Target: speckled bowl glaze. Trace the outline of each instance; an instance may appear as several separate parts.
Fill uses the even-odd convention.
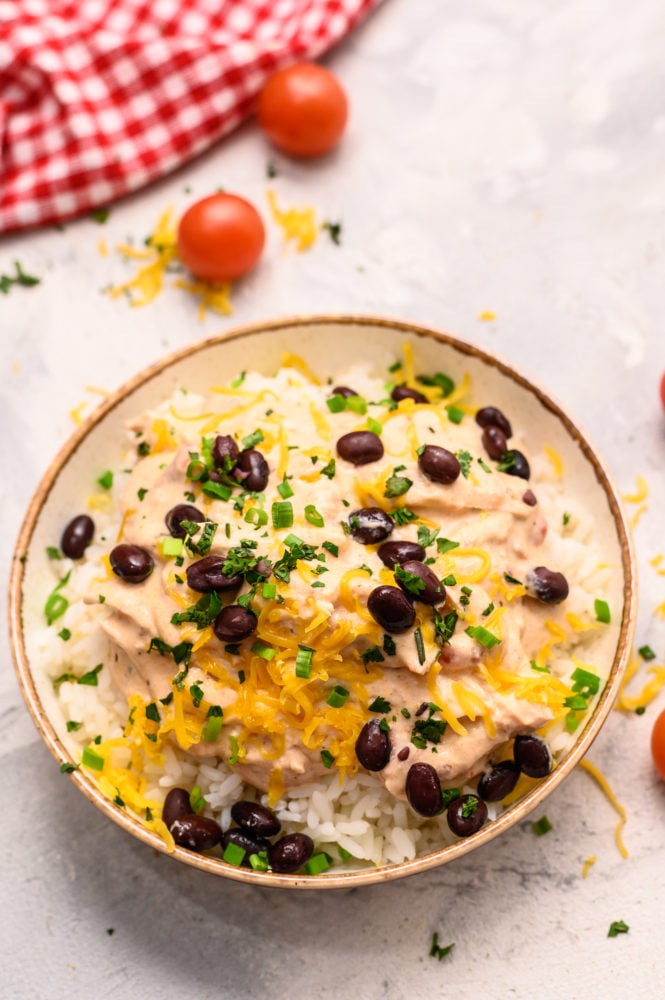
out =
[[[562,456],[568,481],[592,511],[610,563],[616,567],[609,596],[618,626],[600,654],[609,668],[607,685],[575,742],[550,775],[497,818],[471,837],[403,863],[316,876],[274,874],[233,867],[216,858],[177,847],[171,857],[204,871],[258,886],[298,889],[349,888],[397,879],[441,865],[482,846],[522,820],[563,781],[589,749],[613,706],[630,650],[636,607],[634,556],[615,487],[600,457],[576,423],[546,391],[506,362],[452,336],[401,322],[367,317],[319,316],[279,320],[230,331],[173,354],[138,374],[105,401],[71,437],[48,468],[30,504],[18,538],[11,571],[9,609],[12,649],[20,687],[40,735],[60,765],[74,762],[75,745],[67,734],[52,688],[31,658],[30,628],[42,620],[44,595],[48,588],[46,549],[71,514],[73,497],[84,496],[90,468],[98,466],[101,459],[108,468],[121,453],[123,421],[171,394],[179,385],[205,392],[212,382],[227,378],[250,366],[266,373],[276,370],[285,352],[298,352],[315,371],[328,374],[350,360],[372,364],[383,370],[398,356],[405,341],[412,342],[419,370],[444,370],[459,379],[465,372],[471,377],[475,396],[511,413],[520,412],[532,446],[548,444]],[[155,850],[167,852],[166,843],[106,797],[84,770],[76,770],[69,777],[106,816]],[[54,771],[54,782],[65,780]]]

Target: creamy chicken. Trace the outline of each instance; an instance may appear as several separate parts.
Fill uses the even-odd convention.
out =
[[[405,798],[406,771],[417,760],[434,765],[443,787],[458,785],[477,775],[514,735],[534,731],[561,714],[568,687],[545,673],[536,658],[546,645],[559,611],[530,595],[524,584],[535,566],[550,566],[547,523],[537,501],[537,486],[500,470],[486,452],[472,406],[456,424],[438,387],[425,389],[429,402],[388,402],[383,380],[357,368],[342,377],[358,394],[354,408],[330,412],[331,386],[315,384],[294,368],[284,368],[272,379],[249,373],[238,388],[218,388],[206,400],[183,393],[132,423],[131,434],[147,455],[139,458],[124,487],[119,545],[135,545],[150,554],[155,569],[138,584],[111,573],[105,586],[102,625],[118,650],[112,671],[120,690],[149,708],[144,727],[156,745],[172,739],[194,757],[217,756],[233,765],[248,783],[274,794],[333,772],[353,773],[360,767],[354,745],[369,719],[384,719],[391,749],[388,762],[376,775],[396,797]],[[428,568],[445,584],[445,600],[435,605],[421,603],[413,579],[402,582],[415,611],[414,623],[403,631],[383,627],[368,610],[368,597],[378,586],[399,586],[394,573],[379,557],[379,546],[355,538],[351,514],[364,508],[379,508],[391,516],[390,538],[422,543]],[[217,435],[233,437],[241,451],[252,445],[268,462],[266,488],[245,493],[230,461],[226,470],[212,465],[209,450]],[[246,570],[235,589],[207,595],[188,586],[187,571],[205,555],[224,556],[227,577],[242,558]],[[357,467],[339,455],[336,443],[345,433],[379,429],[383,456]],[[449,485],[433,481],[419,468],[419,450],[431,443],[457,454],[463,472]],[[218,636],[215,621],[222,607],[239,604],[256,615],[253,632],[235,642]],[[193,504],[207,521],[180,541],[167,530],[166,516],[180,504]],[[430,718],[439,723],[423,734],[416,722]],[[523,448],[515,435],[508,447]]]

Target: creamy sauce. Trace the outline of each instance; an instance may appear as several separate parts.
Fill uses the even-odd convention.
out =
[[[487,456],[471,409],[458,426],[449,420],[438,390],[429,390],[433,404],[368,405],[367,414],[328,411],[330,387],[315,385],[294,370],[282,370],[272,379],[250,373],[237,391],[221,389],[206,399],[184,395],[132,423],[134,439],[150,443],[151,453],[138,460],[124,488],[119,542],[139,545],[151,553],[156,568],[142,584],[130,584],[110,574],[101,624],[119,650],[111,667],[116,684],[126,694],[158,707],[157,741],[174,740],[193,757],[217,756],[231,763],[247,782],[264,791],[293,787],[339,770],[346,774],[359,768],[353,746],[367,719],[386,717],[393,749],[387,766],[375,776],[397,797],[404,798],[407,769],[418,760],[434,765],[444,787],[458,785],[477,775],[515,734],[534,731],[561,713],[568,688],[533,669],[531,660],[550,637],[546,622],[560,614],[529,597],[519,583],[534,566],[549,565],[547,523],[539,505],[531,506],[522,499],[529,482],[501,472]],[[187,586],[186,568],[199,558],[185,546],[179,556],[164,555],[165,515],[174,505],[191,502],[217,527],[209,552],[225,555],[244,541],[257,544],[253,554],[277,563],[304,542],[310,557],[294,561],[288,581],[270,576],[265,594],[261,582],[248,599],[259,620],[256,632],[230,651],[209,625],[173,624],[171,618],[202,598]],[[367,596],[380,584],[395,585],[394,574],[378,559],[377,546],[360,544],[343,529],[353,510],[377,505],[407,523],[396,524],[390,538],[417,541],[425,529],[457,545],[431,543],[425,552],[437,577],[450,580],[440,617],[457,612],[457,626],[448,642],[437,641],[434,609],[417,601],[414,628],[389,637],[367,611]],[[264,437],[255,446],[268,460],[270,481],[262,495],[244,497],[237,486],[227,501],[209,497],[186,474],[193,454],[203,455],[202,437],[231,434],[238,442],[258,429]],[[417,449],[428,443],[469,455],[468,473],[447,486],[431,481],[419,471]],[[367,429],[367,417],[382,423],[383,458],[356,468],[336,454],[337,438],[352,430]],[[426,702],[435,706],[433,718],[448,723],[439,742],[411,743],[417,710]],[[385,400],[384,382],[359,369],[346,373],[342,380],[369,401]],[[271,520],[272,504],[284,500],[277,487],[283,482],[293,511],[293,525],[275,530]],[[395,469],[413,483],[403,496],[386,499],[384,485]],[[212,741],[202,738],[211,705],[223,709],[222,729]],[[311,648],[310,677],[298,677],[295,665],[300,646]],[[327,703],[336,684],[349,692],[340,708]],[[480,626],[491,636],[490,649],[464,630]],[[191,643],[188,659],[178,663],[169,650]],[[222,595],[224,605],[251,591],[246,581],[240,590]],[[391,705],[383,715],[368,709],[377,696]],[[517,434],[509,447],[522,448]]]

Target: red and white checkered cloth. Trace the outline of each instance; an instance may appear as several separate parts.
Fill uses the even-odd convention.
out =
[[[0,0],[0,232],[60,221],[101,206],[169,172],[212,145],[251,112],[256,95],[271,71],[298,59],[315,59],[340,40],[378,0],[71,0]]]

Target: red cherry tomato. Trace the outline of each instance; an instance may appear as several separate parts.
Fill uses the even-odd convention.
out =
[[[657,770],[661,778],[665,781],[665,710],[663,710],[656,720],[652,731],[651,744],[651,749],[654,762]]]
[[[269,78],[260,95],[258,106],[258,120],[260,126],[274,145],[288,154],[300,157],[315,157],[329,152],[340,141],[348,116],[348,104],[345,92],[334,75],[324,67],[304,61],[279,70]]]
[[[665,373],[661,376],[660,387],[660,396],[662,405],[665,410]]]
[[[177,245],[179,257],[185,265],[196,277],[211,281],[228,281],[239,277],[255,266],[262,252],[265,240],[265,229],[260,215],[249,202],[238,196],[225,193],[218,193],[202,199],[189,207],[180,220],[177,236]]]

